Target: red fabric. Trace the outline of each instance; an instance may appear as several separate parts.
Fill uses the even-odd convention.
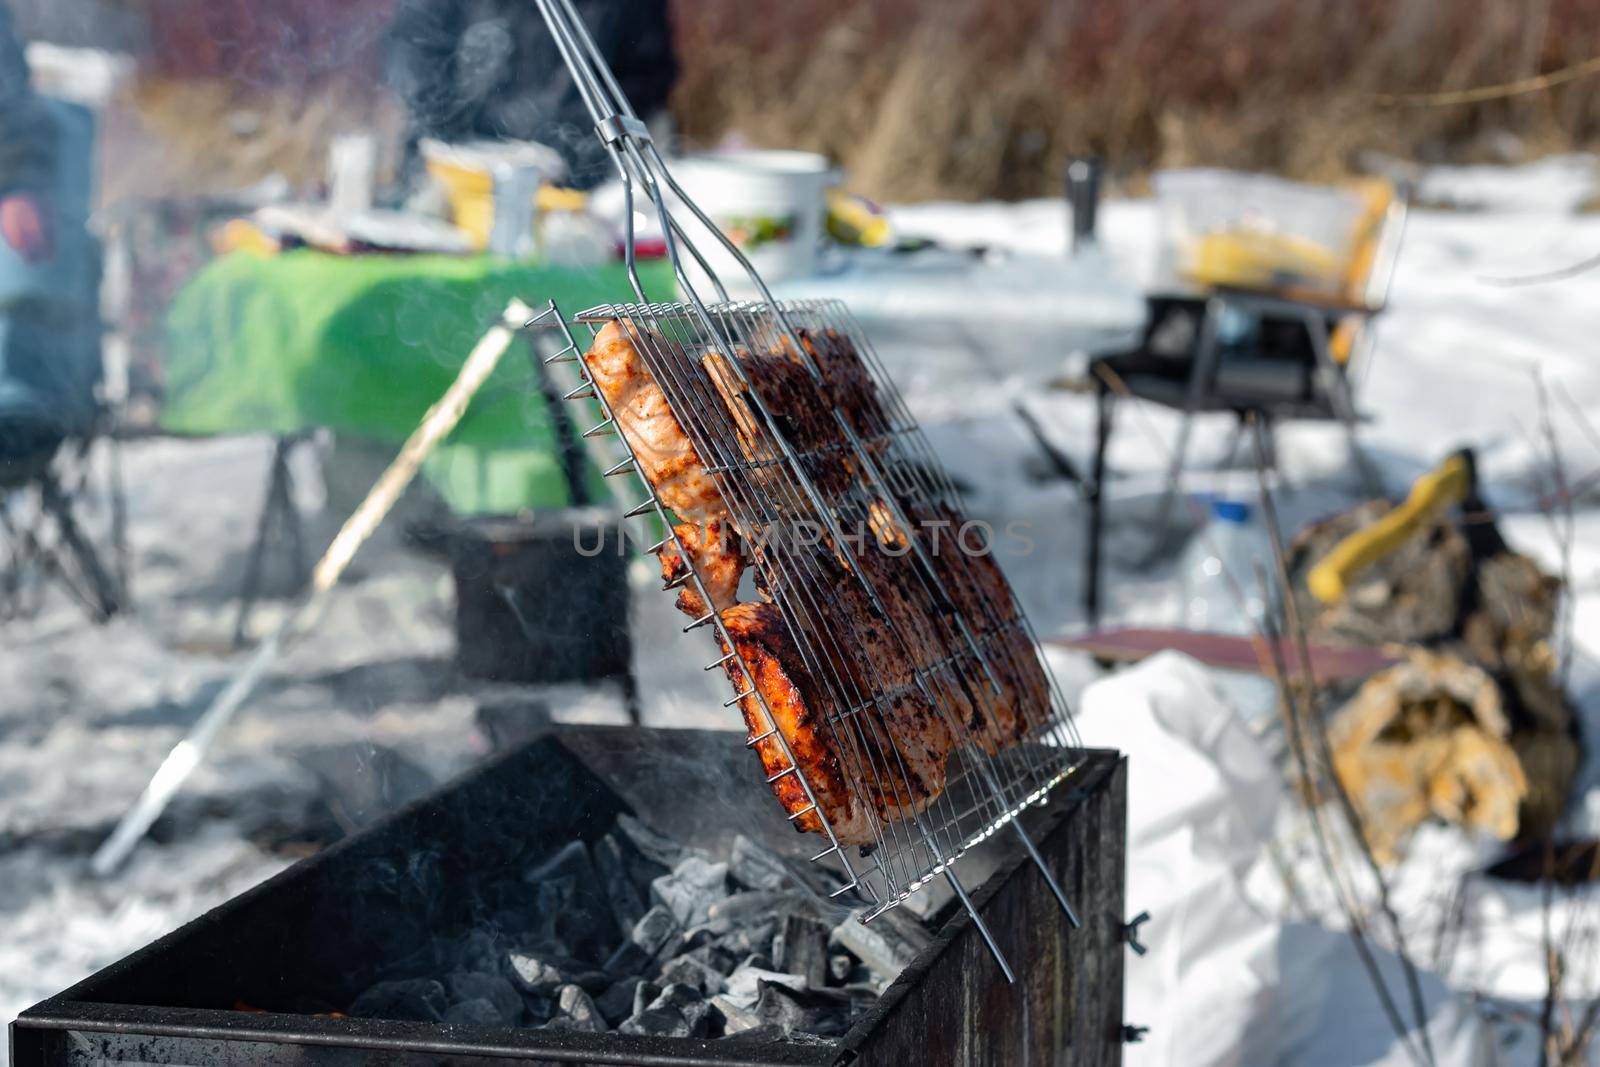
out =
[[[0,236],[29,263],[38,263],[49,259],[53,253],[54,243],[48,216],[33,195],[19,194],[0,199]]]

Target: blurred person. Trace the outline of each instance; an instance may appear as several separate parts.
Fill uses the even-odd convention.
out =
[[[43,99],[34,92],[23,46],[13,31],[9,10],[0,7],[0,485],[30,478],[50,458],[63,438],[90,433],[99,411],[98,253],[87,232],[87,205],[93,137],[92,120],[79,108]]]
[[[609,156],[596,136],[592,120],[534,0],[400,0],[387,35],[386,80],[406,104],[411,119],[406,152],[408,170],[415,166],[417,140],[425,136],[449,142],[508,139],[537,141],[556,149],[568,164],[570,184],[587,189],[613,176]],[[647,121],[663,110],[677,73],[665,0],[576,0],[575,7],[637,113]]]
[[[55,171],[57,134],[52,120],[33,93],[24,48],[12,30],[10,11],[0,6],[0,235],[30,263],[48,258],[51,249],[50,218],[45,205]]]

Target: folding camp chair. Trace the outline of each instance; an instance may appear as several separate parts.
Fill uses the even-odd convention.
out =
[[[9,240],[0,243],[0,618],[27,614],[40,606],[46,579],[57,582],[100,623],[127,606],[127,557],[117,412],[105,394],[99,302],[103,256],[87,225],[93,195],[95,125],[92,113],[78,105],[36,96],[26,107],[35,108],[27,144],[7,145],[20,153],[48,142],[53,163],[46,194],[11,192],[28,204],[52,237],[26,254]],[[109,532],[101,535],[86,520],[93,504],[107,502]],[[101,441],[108,459],[102,470],[91,461]],[[107,563],[97,542],[108,542],[111,562]]]
[[[94,622],[103,622],[129,606],[128,555],[126,536],[126,506],[121,475],[120,443],[113,432],[98,423],[94,431],[47,445],[26,455],[5,446],[16,442],[5,437],[6,420],[0,412],[0,620],[31,615],[42,605],[45,581],[53,581],[83,606]],[[107,530],[95,533],[86,526],[82,514],[92,502],[108,510]],[[107,459],[100,471],[91,460],[96,442],[107,442]]]
[[[1096,358],[1090,365],[1090,378],[1097,397],[1097,434],[1090,475],[1085,488],[1088,506],[1083,607],[1092,626],[1098,621],[1106,449],[1114,427],[1114,406],[1122,398],[1143,399],[1181,412],[1183,416],[1154,527],[1164,537],[1170,524],[1196,413],[1234,413],[1240,428],[1252,418],[1264,424],[1270,442],[1272,428],[1282,420],[1338,421],[1344,428],[1353,460],[1370,493],[1381,493],[1380,481],[1358,442],[1353,373],[1372,359],[1376,317],[1385,309],[1406,217],[1406,190],[1397,186],[1370,207],[1371,223],[1354,258],[1363,271],[1343,298],[1289,288],[1270,292],[1227,287],[1151,294],[1147,326],[1136,348]]]

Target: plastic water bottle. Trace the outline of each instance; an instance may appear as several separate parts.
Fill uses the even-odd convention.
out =
[[[1270,606],[1258,570],[1269,565],[1271,549],[1248,504],[1216,498],[1207,503],[1207,521],[1191,540],[1184,561],[1184,623],[1190,630],[1245,636],[1257,630]],[[1276,704],[1276,684],[1260,674],[1215,668],[1209,671],[1212,686],[1225,703],[1249,722],[1271,713]]]
[[[1254,633],[1265,615],[1266,602],[1257,572],[1258,565],[1265,567],[1270,559],[1266,543],[1247,503],[1223,499],[1209,500],[1207,522],[1191,539],[1184,562],[1184,625],[1191,630],[1240,635]]]

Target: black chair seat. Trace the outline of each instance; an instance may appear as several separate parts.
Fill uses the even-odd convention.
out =
[[[1345,423],[1354,455],[1364,464],[1354,440],[1354,426],[1361,420],[1351,401],[1343,367],[1334,362],[1328,344],[1332,323],[1346,311],[1251,296],[1244,313],[1252,318],[1240,329],[1235,318],[1222,325],[1223,317],[1239,309],[1224,306],[1229,299],[1243,303],[1246,298],[1170,294],[1150,297],[1148,323],[1137,348],[1096,358],[1090,363],[1089,377],[1098,395],[1098,421],[1091,476],[1086,486],[1089,507],[1086,552],[1085,611],[1092,624],[1098,619],[1100,550],[1106,448],[1112,430],[1114,401],[1123,398],[1140,399],[1184,413],[1157,525],[1163,526],[1178,484],[1192,416],[1209,413],[1230,413],[1241,421],[1254,416],[1266,427],[1269,451],[1272,427],[1283,419]]]

